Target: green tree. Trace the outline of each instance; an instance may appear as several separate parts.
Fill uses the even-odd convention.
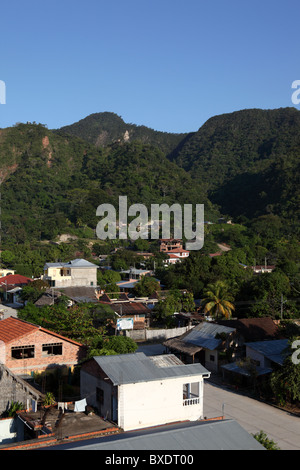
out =
[[[261,430],[259,433],[253,434],[253,437],[268,450],[280,450],[280,449],[277,445],[272,439],[268,438],[267,434],[263,431]]]
[[[225,283],[221,281],[217,281],[213,284],[209,284],[205,290],[204,288],[204,297],[202,301],[202,305],[204,306],[204,313],[209,313],[212,317],[217,318],[221,317],[230,318],[235,308],[232,302],[232,298],[228,291]]]
[[[149,296],[155,292],[160,290],[160,285],[158,281],[154,278],[150,276],[143,276],[141,280],[136,284],[133,290],[133,294],[138,297],[145,297]]]
[[[292,345],[295,339],[295,337],[289,341],[289,345],[287,350],[287,354],[283,363],[282,367],[278,370],[272,373],[270,380],[271,387],[276,399],[279,404],[283,405],[287,402],[291,403],[295,402],[300,401],[300,364],[298,360],[296,362],[294,359]]]

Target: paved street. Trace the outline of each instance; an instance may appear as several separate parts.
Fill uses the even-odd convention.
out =
[[[223,416],[223,408],[225,418],[231,418],[235,420],[246,430],[250,433],[255,433],[263,430],[269,438],[273,439],[282,450],[300,450],[300,418],[271,406],[239,394],[220,387],[206,381],[204,388],[204,417],[209,418]]]

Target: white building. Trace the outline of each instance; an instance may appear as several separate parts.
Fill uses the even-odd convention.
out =
[[[84,259],[76,259],[68,262],[46,263],[44,267],[44,273],[42,277],[43,281],[48,281],[51,287],[95,286],[97,286],[97,272],[98,266]]]
[[[84,363],[81,369],[81,396],[87,399],[88,404],[97,408],[101,416],[115,422],[121,428],[126,431],[181,421],[194,421],[203,417],[203,393],[204,379],[209,377],[210,373],[200,364],[184,365],[175,355],[147,356],[143,353],[136,353],[113,356],[96,356]]]
[[[167,252],[166,253],[168,257],[164,262],[165,265],[176,264],[174,263],[180,262],[184,259],[186,259],[189,255],[189,251],[181,248],[175,248],[177,249],[172,249]]]

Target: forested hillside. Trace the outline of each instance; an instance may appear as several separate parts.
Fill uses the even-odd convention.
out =
[[[131,142],[137,140],[143,143],[152,145],[159,148],[166,154],[170,153],[188,134],[178,134],[156,131],[145,126],[138,126],[134,124],[125,123],[123,119],[115,113],[107,112],[101,113],[94,113],[75,123],[54,131],[62,135],[66,134],[76,136],[81,138],[96,146],[97,148],[104,147],[117,142]]]
[[[169,158],[190,173],[196,181],[202,181],[207,186],[209,198],[215,203],[219,204],[222,212],[235,217],[242,215],[250,219],[263,215],[270,214],[278,215],[288,223],[293,220],[290,229],[294,230],[299,220],[299,204],[300,200],[299,185],[300,125],[300,112],[293,107],[273,110],[264,110],[256,109],[244,110],[211,118],[195,133],[187,137],[184,143],[179,149],[172,152]]]
[[[147,206],[157,203],[205,204],[205,220],[216,221],[222,214],[250,229],[251,236],[245,242],[249,248],[255,237],[268,241],[264,245],[267,251],[272,253],[271,239],[279,243],[299,235],[299,201],[300,112],[293,108],[273,110],[246,110],[211,118],[196,132],[188,134],[170,134],[157,132],[142,126],[127,124],[114,113],[101,113],[89,116],[78,123],[59,130],[49,130],[44,125],[32,123],[18,124],[13,127],[0,130],[1,223],[2,261],[4,265],[17,266],[22,273],[39,272],[44,260],[67,259],[77,251],[84,254],[84,246],[78,242],[71,247],[63,244],[56,248],[46,243],[65,233],[74,234],[80,238],[95,239],[95,228],[97,224],[96,209],[102,202],[111,202],[117,209],[119,195],[127,195],[129,204],[141,203]],[[212,233],[206,235],[204,252],[217,249]],[[254,247],[249,254],[247,262],[256,256]],[[234,242],[234,237],[226,240],[230,245]],[[238,246],[242,248],[243,243],[239,240]]]
[[[13,128],[3,130],[1,135],[0,162],[2,173],[2,241],[13,240],[18,244],[25,241],[50,239],[74,227],[86,226],[94,230],[98,221],[96,210],[99,204],[110,202],[117,208],[119,195],[127,195],[129,204],[141,203],[150,208],[152,203],[166,203],[171,205],[175,202],[205,205],[209,217],[219,215],[207,198],[206,193],[202,188],[201,182],[195,183],[187,172],[168,160],[160,149],[156,147],[136,141],[132,143],[116,143],[100,149],[77,137],[56,134],[41,125],[31,124],[20,124]]]

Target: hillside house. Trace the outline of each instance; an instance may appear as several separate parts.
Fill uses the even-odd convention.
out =
[[[210,373],[200,364],[185,365],[173,355],[153,356],[147,356],[141,352],[137,353],[112,356],[96,356],[84,363],[81,369],[81,396],[86,397],[88,404],[98,409],[100,415],[114,422],[125,431],[138,429],[180,421],[194,421],[203,417],[203,393],[204,379],[209,378]]]
[[[182,240],[178,239],[160,239],[159,242],[159,248],[161,252],[166,252],[166,253],[172,250],[177,249],[179,250],[183,248],[183,245]]]
[[[48,282],[51,287],[64,287],[97,286],[97,272],[98,266],[84,259],[75,259],[65,263],[61,262],[55,263],[46,263],[44,267],[44,273],[42,277],[43,280]]]
[[[178,262],[180,262],[185,259],[189,256],[189,251],[181,248],[175,248],[177,249],[172,249],[167,252],[166,253],[166,254],[168,257],[164,262],[165,265],[174,264]]]
[[[12,275],[15,274],[15,271],[11,269],[8,269],[0,268],[0,277],[4,277],[8,275]]]
[[[84,357],[86,352],[85,347],[81,344],[42,327],[14,317],[10,317],[0,321],[0,362],[10,369],[15,375],[29,375],[33,372],[39,372],[53,368],[66,366],[72,368]]]
[[[272,273],[276,266],[274,265],[254,265],[256,266],[251,266],[251,268],[255,274]]]

